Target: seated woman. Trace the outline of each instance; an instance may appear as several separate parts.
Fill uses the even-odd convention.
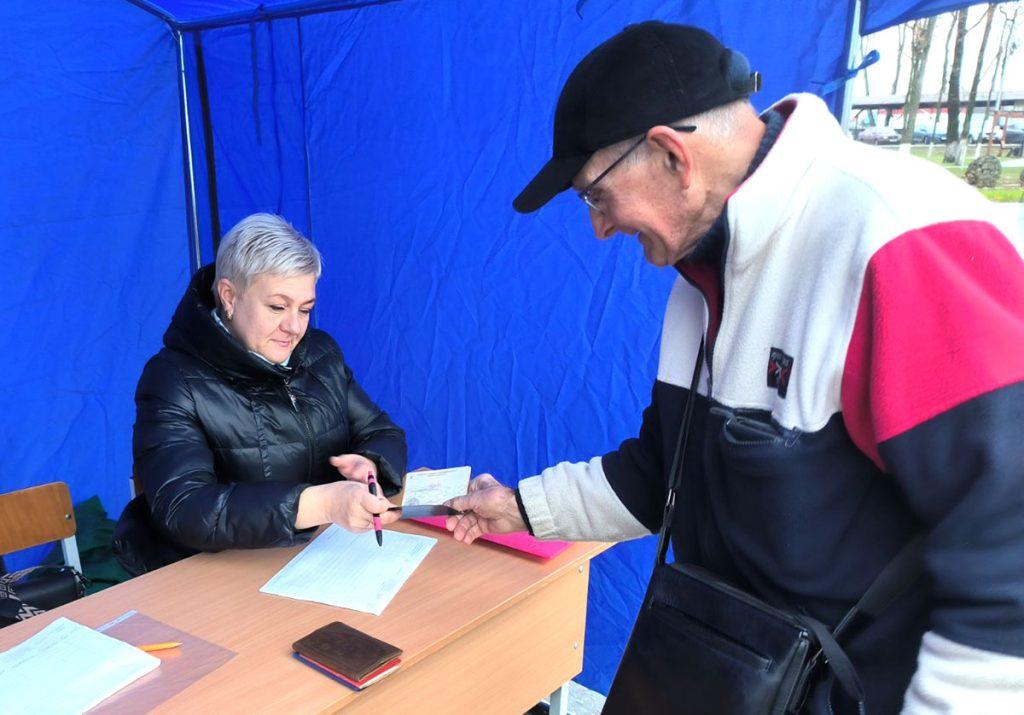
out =
[[[318,250],[281,217],[259,213],[241,220],[220,242],[216,263],[195,274],[164,335],[164,346],[145,366],[135,394],[137,412],[133,438],[134,469],[145,491],[128,505],[115,532],[115,548],[124,567],[136,575],[199,551],[292,545],[309,539],[313,527],[332,522],[352,531],[371,530],[374,512],[387,524],[398,518],[386,498],[371,495],[366,480],[373,473],[387,496],[399,490],[406,465],[405,435],[356,383],[336,342],[326,333],[308,326],[322,264]]]

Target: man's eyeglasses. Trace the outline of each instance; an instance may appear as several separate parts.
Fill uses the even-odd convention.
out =
[[[599,213],[604,213],[600,195],[594,195],[594,189],[614,168],[622,162],[633,152],[643,144],[647,137],[645,133],[631,145],[628,149],[603,171],[581,191],[577,192],[580,199],[589,207]],[[693,125],[669,126],[675,130],[680,132],[691,133],[696,131],[697,127]]]

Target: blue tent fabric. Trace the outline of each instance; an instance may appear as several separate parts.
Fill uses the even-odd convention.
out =
[[[661,2],[623,4],[590,0],[577,15],[573,4],[511,4],[494,1],[435,4],[405,2],[295,19],[302,42],[302,92],[278,96],[274,115],[261,102],[297,76],[281,58],[293,21],[277,20],[259,36],[260,112],[253,112],[250,30],[239,26],[205,33],[210,81],[222,89],[210,98],[225,227],[252,210],[280,210],[301,226],[305,207],[288,201],[288,189],[300,184],[298,152],[278,152],[277,141],[293,145],[305,134],[308,145],[309,222],[327,261],[317,311],[321,325],[337,337],[361,382],[409,432],[411,465],[470,464],[511,484],[560,460],[588,459],[636,433],[654,375],[661,316],[673,276],[645,265],[637,246],[626,240],[595,242],[584,214],[574,196],[561,196],[540,214],[522,217],[510,211],[510,200],[550,152],[551,115],[560,86],[577,61],[594,46],[629,23],[654,18],[702,24],[747,54],[766,79],[759,106],[789,91],[816,89],[843,71],[846,58],[840,49],[826,57],[816,47],[823,32],[841,47],[848,17],[829,3],[813,19],[816,41],[798,49],[786,36],[794,21],[770,2],[754,3],[747,22],[727,22],[720,14]],[[609,684],[650,569],[653,545],[645,541],[617,546],[594,564],[583,683],[603,691]],[[289,171],[295,180],[277,183]]]
[[[304,126],[302,64],[299,59],[298,19],[282,19],[266,23],[228,27],[203,32],[203,43],[207,80],[210,91],[210,122],[213,132],[220,225],[225,232],[238,220],[252,212],[253,205],[286,216],[297,228],[311,235],[308,217],[307,148]],[[202,119],[197,85],[189,84],[196,89],[189,102],[194,136],[201,138]],[[212,260],[213,236],[202,233],[206,260]],[[205,148],[193,152],[199,165],[204,166]],[[194,49],[186,54],[188,65],[194,69]],[[208,207],[204,204],[201,220],[208,227]],[[204,198],[208,189],[199,192]]]
[[[64,478],[77,501],[97,493],[113,515],[127,502],[134,385],[146,359],[153,354],[190,273],[190,253],[178,79],[178,37],[182,45],[201,260],[213,261],[216,223],[224,230],[254,210],[281,213],[318,243],[326,259],[315,320],[337,338],[362,385],[408,431],[411,467],[470,464],[511,484],[559,461],[589,459],[636,434],[655,374],[661,318],[674,275],[648,266],[632,238],[596,241],[576,197],[563,194],[534,216],[515,215],[510,201],[549,155],[554,101],[568,73],[589,50],[627,24],[653,18],[702,25],[747,56],[765,78],[758,108],[791,91],[820,92],[837,112],[842,92],[829,83],[846,72],[852,4],[808,0],[796,11],[773,0],[687,4],[664,0],[511,3],[495,0],[360,2],[256,2],[252,0],[43,0],[30,8],[0,6],[10,37],[0,49],[0,117],[9,169],[0,180],[0,227],[16,318],[0,327],[0,346],[8,357],[7,407],[0,415],[4,490]],[[647,539],[615,546],[593,564],[582,683],[606,691],[647,582],[655,545]],[[872,10],[909,3],[872,3]]]
[[[157,349],[167,318],[189,273],[184,214],[181,141],[174,50],[166,25],[119,0],[97,0],[70,23],[65,2],[0,3],[0,23],[12,30],[0,47],[0,124],[3,128],[5,169],[0,175],[0,234],[4,258],[0,271],[11,311],[0,329],[0,347],[6,362],[0,430],[4,466],[0,478],[4,491],[56,480],[67,481],[76,502],[96,494],[113,514],[125,505],[131,468],[130,434],[134,415],[133,392],[143,361]],[[6,559],[9,569],[24,565],[31,555],[17,554]]]
[[[257,22],[290,17],[297,17],[312,14],[373,6],[402,0],[126,0],[164,19],[175,29],[196,30]]]
[[[910,20],[932,16],[983,2],[985,0],[973,0],[966,2],[962,0],[862,0],[861,34],[870,34]]]

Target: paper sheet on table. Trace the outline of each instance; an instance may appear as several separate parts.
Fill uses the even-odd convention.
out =
[[[373,531],[354,534],[332,524],[266,583],[260,590],[264,593],[317,602],[380,615],[436,542],[437,539],[388,530],[383,533],[383,546],[378,547]]]
[[[0,655],[0,710],[9,715],[45,713],[52,714],[81,713],[158,667],[161,661],[157,658],[123,642],[62,617],[52,622],[38,633]]]
[[[471,474],[470,466],[412,472],[407,474],[404,487],[402,504],[406,506],[417,505],[436,505],[443,504],[446,500],[466,494]]]

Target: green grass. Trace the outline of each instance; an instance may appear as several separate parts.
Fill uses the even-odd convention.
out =
[[[1019,202],[1024,201],[1024,190],[1020,186],[1022,166],[1004,166],[996,187],[977,189],[990,200],[998,202]],[[910,149],[913,155],[930,161],[946,169],[959,178],[963,178],[967,167],[974,156],[974,145],[969,145],[964,167],[943,163],[944,145],[934,145],[930,157],[928,153],[928,147],[923,145],[915,145]],[[1005,164],[1009,157],[1002,157],[1001,161]],[[983,147],[981,155],[985,155]]]
[[[1020,188],[1003,188],[998,187],[994,188],[983,188],[978,190],[991,201],[1000,202],[1024,202],[1024,189]]]

